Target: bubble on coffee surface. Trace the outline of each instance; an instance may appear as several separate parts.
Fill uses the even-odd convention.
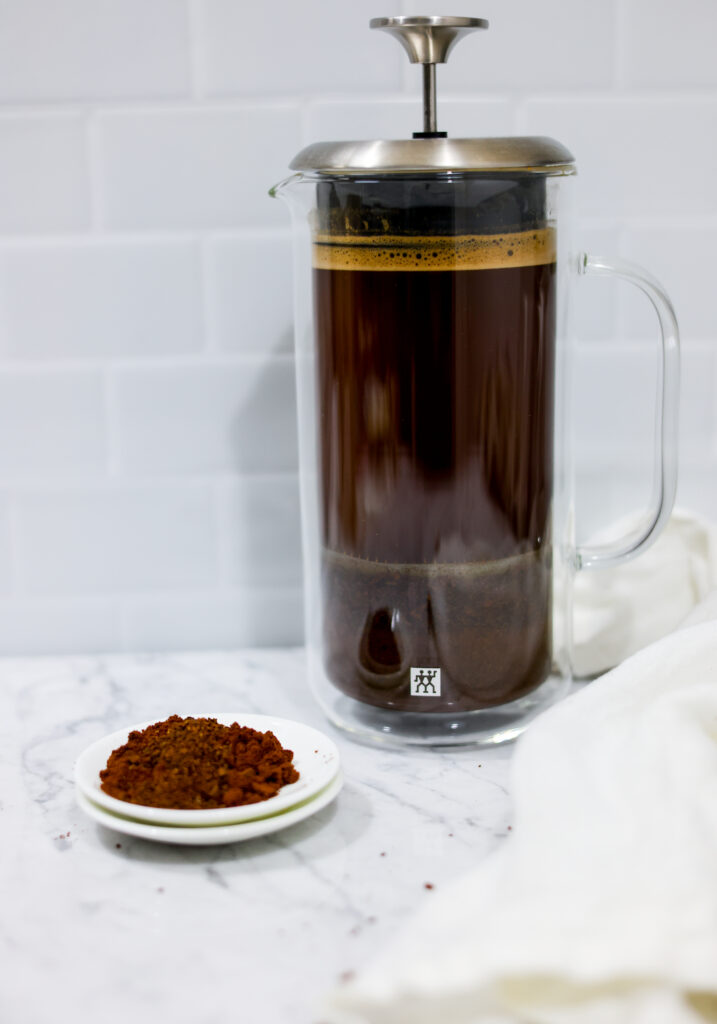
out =
[[[556,236],[554,228],[542,228],[523,232],[487,235],[423,236],[363,236],[315,234],[313,248],[313,266],[317,269],[365,271],[394,271],[398,270],[425,271],[483,270],[535,266],[554,263],[556,259]]]

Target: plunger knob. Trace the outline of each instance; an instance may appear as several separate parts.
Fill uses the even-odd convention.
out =
[[[437,132],[436,103],[436,63],[444,63],[457,42],[470,32],[490,27],[486,19],[467,17],[409,16],[371,18],[370,28],[387,31],[397,39],[408,55],[411,63],[423,64],[423,91],[424,131],[415,133],[413,137],[445,137],[445,133]]]

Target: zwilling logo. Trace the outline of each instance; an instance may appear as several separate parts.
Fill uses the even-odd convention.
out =
[[[416,668],[410,668],[410,692],[412,696],[424,696],[433,697],[440,696],[441,692],[441,669]]]

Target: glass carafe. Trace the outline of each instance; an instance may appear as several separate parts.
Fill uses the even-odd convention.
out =
[[[495,743],[516,736],[537,712],[564,693],[570,679],[570,628],[574,572],[632,557],[655,538],[673,507],[676,476],[677,327],[670,305],[660,286],[638,268],[609,265],[579,251],[572,239],[573,158],[561,144],[544,138],[449,139],[435,127],[435,68],[462,33],[486,25],[475,18],[377,19],[375,26],[393,31],[424,72],[424,129],[411,140],[317,144],[302,151],[291,164],[296,173],[273,190],[288,201],[294,219],[295,325],[307,645],[311,687],[331,720],[363,738],[386,743]],[[605,549],[581,549],[575,543],[570,411],[570,293],[573,282],[589,271],[620,274],[647,293],[657,313],[661,335],[661,387],[653,503],[636,532]]]

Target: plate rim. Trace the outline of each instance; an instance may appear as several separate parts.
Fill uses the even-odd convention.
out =
[[[259,713],[214,712],[199,714],[181,714],[181,717],[215,718],[222,724],[222,719],[229,719],[263,731],[273,730],[285,724],[314,735],[320,754],[328,755],[333,764],[331,775],[324,774],[318,786],[310,783],[306,793],[292,791],[292,787],[299,784],[301,780],[284,786],[268,800],[226,808],[188,809],[156,808],[149,805],[130,803],[111,796],[89,781],[89,772],[85,772],[85,761],[90,759],[95,748],[107,748],[108,754],[126,741],[131,731],[139,731],[167,719],[158,717],[126,726],[100,737],[85,747],[75,759],[74,770],[75,786],[94,804],[101,807],[109,813],[151,825],[196,828],[219,827],[257,820],[280,814],[311,799],[333,780],[341,768],[340,752],[334,740],[315,727],[293,719]]]
[[[331,804],[343,787],[345,779],[340,768],[330,782],[313,798],[287,811],[256,820],[237,823],[206,829],[159,825],[118,817],[92,802],[82,791],[76,789],[75,798],[79,807],[95,824],[112,831],[135,838],[167,844],[201,846],[220,845],[248,840],[265,836],[300,823]]]

